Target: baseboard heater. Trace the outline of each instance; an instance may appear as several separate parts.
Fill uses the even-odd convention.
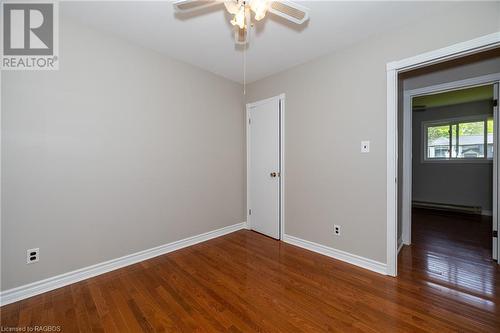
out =
[[[469,214],[475,214],[482,215],[482,208],[478,206],[473,206],[459,205],[440,203],[429,202],[417,201],[412,201],[413,208],[420,208],[437,210],[457,212]]]

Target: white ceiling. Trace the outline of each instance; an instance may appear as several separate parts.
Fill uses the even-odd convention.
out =
[[[271,14],[257,24],[253,30],[250,43],[246,53],[247,65],[246,82],[251,82],[316,58],[379,33],[410,23],[447,9],[457,4],[452,2],[345,2],[323,1],[299,1],[310,9],[310,20],[304,26],[297,26]],[[132,42],[157,51],[171,57],[202,68],[237,82],[243,82],[243,51],[235,46],[230,18],[222,6],[187,17],[180,17],[174,13],[171,2],[165,1],[123,1],[93,2],[60,2],[60,14],[97,29],[115,34]]]

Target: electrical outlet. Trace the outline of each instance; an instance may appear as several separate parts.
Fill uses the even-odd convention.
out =
[[[35,248],[31,249],[28,249],[27,252],[27,264],[29,264],[34,263],[39,261],[39,248]]]
[[[334,233],[336,236],[340,236],[340,226],[338,225],[334,225]]]
[[[369,153],[370,151],[370,141],[361,141],[361,153]]]

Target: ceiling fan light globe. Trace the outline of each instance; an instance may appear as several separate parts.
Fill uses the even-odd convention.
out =
[[[233,26],[237,26],[241,29],[243,29],[245,26],[245,13],[244,8],[243,10],[239,10],[234,16],[232,20],[230,22]]]
[[[238,11],[240,8],[240,6],[237,1],[233,1],[229,0],[230,1],[224,1],[224,4],[227,11],[231,14],[235,15]]]
[[[264,18],[266,14],[269,7],[269,1],[265,0],[253,0],[250,4],[250,8],[255,14],[255,20],[259,21]]]
[[[264,12],[265,13],[261,13],[257,14],[257,12],[254,17],[256,21],[258,21],[262,20],[265,16],[266,13]]]

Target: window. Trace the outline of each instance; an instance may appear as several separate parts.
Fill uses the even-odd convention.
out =
[[[486,116],[471,118],[460,118],[436,122],[423,122],[424,146],[424,160],[429,161],[442,160],[453,161],[465,160],[486,161],[493,159],[493,119]]]

